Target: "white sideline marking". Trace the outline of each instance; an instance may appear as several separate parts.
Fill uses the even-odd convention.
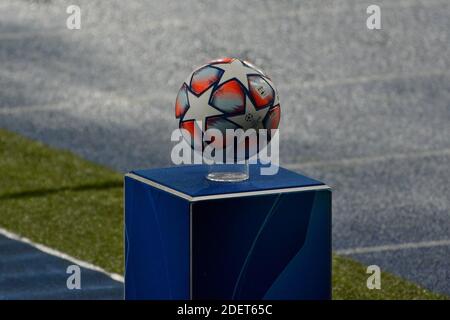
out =
[[[435,70],[433,71],[424,72],[406,73],[386,73],[345,78],[327,80],[307,81],[300,85],[296,84],[289,85],[279,88],[285,90],[287,89],[292,90],[299,89],[322,88],[345,85],[351,85],[368,83],[377,81],[379,82],[395,80],[411,79],[420,78],[425,78],[435,76],[447,76],[450,74],[444,70]]]
[[[84,268],[99,272],[104,274],[108,276],[112,279],[123,283],[125,279],[121,275],[114,273],[108,272],[100,267],[96,266],[92,264],[78,259],[68,255],[59,251],[38,243],[36,243],[25,237],[16,234],[4,229],[0,227],[0,234],[10,239],[22,242],[27,244],[41,251],[50,255],[55,256],[62,259],[67,260]]]
[[[324,81],[306,81],[301,84],[279,86],[279,89],[284,91],[302,89],[325,89],[323,88],[343,85],[350,85],[364,83],[369,83],[375,81],[387,81],[397,79],[411,79],[423,77],[438,76],[449,76],[450,72],[439,70],[434,71],[414,73],[386,73],[369,76],[354,77],[335,79]],[[11,115],[39,111],[66,111],[70,110],[69,105],[31,105],[29,106],[17,106],[12,108],[8,107],[0,107],[0,115]],[[147,98],[147,95],[137,99],[130,97],[117,95],[113,95],[112,97],[115,101],[120,100],[131,105],[134,104],[138,106],[142,106]],[[173,97],[167,94],[159,94],[159,97],[167,101],[171,101]],[[95,91],[96,94],[111,98],[111,95],[106,95],[99,91]],[[154,117],[162,116],[161,113],[154,113]]]
[[[388,251],[392,251],[410,249],[428,248],[430,247],[445,246],[450,245],[450,240],[437,240],[435,241],[429,241],[413,243],[406,243],[398,244],[386,245],[367,247],[360,247],[341,250],[334,251],[336,254],[343,255],[347,255],[360,254],[381,252]]]
[[[375,162],[387,161],[392,160],[401,160],[419,158],[434,156],[450,155],[450,149],[441,149],[439,150],[430,150],[420,151],[408,153],[401,153],[393,154],[382,156],[377,156],[359,157],[336,160],[328,161],[313,161],[301,163],[287,164],[286,163],[285,167],[292,170],[300,170],[304,168],[318,167],[337,166],[350,166],[368,164]]]
[[[0,115],[12,115],[24,113],[27,113],[35,111],[57,111],[64,110],[64,108],[56,105],[34,105],[30,106],[20,106],[11,108],[7,107],[0,107]]]

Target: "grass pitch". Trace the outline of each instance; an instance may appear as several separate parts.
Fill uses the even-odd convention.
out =
[[[111,272],[123,273],[123,228],[122,175],[106,168],[87,161],[69,152],[53,149],[39,143],[0,129],[0,226],[6,229],[101,267]],[[410,282],[388,273],[382,273],[382,290],[368,290],[366,286],[367,275],[365,266],[345,257],[333,256],[333,299],[446,299],[447,297],[433,293]]]

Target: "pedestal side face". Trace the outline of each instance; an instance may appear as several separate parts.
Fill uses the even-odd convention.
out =
[[[331,191],[323,190],[215,200],[204,201],[192,204],[192,299],[329,299],[331,294]]]
[[[189,283],[190,279],[190,241],[189,202],[165,192],[128,177],[125,177],[125,299],[190,299]]]

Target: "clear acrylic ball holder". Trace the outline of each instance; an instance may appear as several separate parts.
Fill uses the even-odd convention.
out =
[[[249,179],[249,165],[248,160],[244,160],[246,161],[242,163],[222,164],[213,164],[208,166],[208,173],[206,177],[208,180],[218,182],[239,182],[244,181]]]

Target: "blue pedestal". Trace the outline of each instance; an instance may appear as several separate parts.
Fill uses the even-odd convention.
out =
[[[237,183],[220,183],[206,180],[207,167],[199,165],[134,171],[125,175],[125,299],[247,299],[251,300],[268,299],[331,299],[331,191],[325,184],[282,168],[273,176],[260,176],[258,166],[250,166],[250,181]]]

